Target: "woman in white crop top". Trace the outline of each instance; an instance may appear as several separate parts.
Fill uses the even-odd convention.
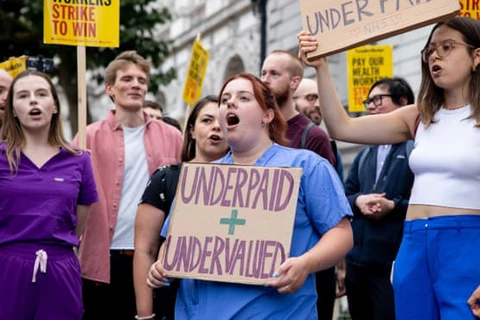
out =
[[[314,51],[318,44],[316,38],[304,30],[298,36],[300,57],[304,58],[304,62],[316,69],[321,110],[330,136],[334,139],[363,144],[393,144],[415,138],[415,147],[410,158],[410,164],[415,177],[400,250],[397,256],[393,279],[397,319],[473,319],[480,314],[480,256],[477,251],[480,246],[480,162],[478,158],[480,151],[480,46],[480,21],[468,18],[458,17],[435,25],[422,52],[422,79],[417,104],[401,108],[391,113],[370,117],[350,118],[344,110],[337,93],[325,57],[310,62],[305,58],[308,53]]]

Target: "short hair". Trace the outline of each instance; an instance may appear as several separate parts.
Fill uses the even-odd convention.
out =
[[[163,108],[161,104],[155,101],[151,100],[146,100],[145,99],[143,108],[150,108],[160,110],[163,114]]]
[[[169,125],[170,125],[176,128],[181,132],[182,132],[181,126],[179,122],[174,118],[169,116],[165,116],[160,119]]]
[[[200,112],[206,105],[210,103],[214,103],[218,105],[219,101],[218,97],[214,95],[207,95],[198,101],[193,107],[191,112],[188,117],[187,122],[185,126],[185,130],[181,156],[182,161],[189,161],[196,157],[196,141],[192,137],[190,131],[194,126]]]
[[[288,56],[291,63],[288,63],[286,67],[291,77],[298,76],[303,79],[304,69],[304,65],[302,61],[298,57],[298,56],[289,51],[285,50],[275,50],[271,52],[272,56],[274,54],[282,54]]]
[[[287,124],[277,104],[274,96],[268,86],[255,76],[249,73],[240,73],[227,79],[220,90],[219,99],[220,100],[224,90],[228,83],[237,79],[245,79],[251,82],[253,89],[253,94],[261,109],[265,111],[269,109],[273,110],[274,114],[274,117],[271,123],[267,124],[269,131],[269,136],[271,140],[281,145],[288,146],[288,141],[286,137]]]
[[[368,95],[370,95],[371,91],[376,87],[384,88],[388,91],[391,96],[392,102],[397,105],[401,106],[405,105],[400,98],[405,98],[407,101],[407,105],[413,104],[415,101],[414,94],[412,89],[406,80],[400,77],[393,77],[391,78],[384,78],[377,81],[371,86]]]
[[[131,51],[125,51],[118,55],[114,60],[110,62],[105,71],[105,84],[110,85],[114,85],[115,83],[117,72],[122,69],[126,66],[130,64],[134,64],[138,66],[142,71],[144,71],[147,76],[147,81],[149,81],[150,66],[151,64],[144,58],[135,51],[133,50]]]

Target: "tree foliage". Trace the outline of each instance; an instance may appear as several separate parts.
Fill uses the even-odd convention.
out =
[[[43,0],[1,0],[0,5],[0,55],[0,62],[6,60],[10,57],[23,55],[32,56],[40,55],[50,58],[55,57],[57,62],[55,73],[66,94],[69,105],[72,132],[77,132],[77,77],[76,46],[51,45],[43,44]],[[168,84],[175,76],[175,72],[173,68],[161,73],[159,68],[169,54],[171,45],[170,41],[159,41],[154,39],[153,33],[158,26],[170,20],[171,16],[167,8],[157,9],[151,9],[155,4],[156,0],[120,0],[120,48],[103,48],[87,47],[87,68],[93,72],[93,76],[100,84],[103,80],[103,75],[99,68],[104,67],[121,52],[127,50],[135,50],[144,57],[150,60],[155,71],[151,73],[150,91],[156,93],[160,85]]]

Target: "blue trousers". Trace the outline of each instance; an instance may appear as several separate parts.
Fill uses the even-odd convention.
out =
[[[395,309],[397,320],[433,320],[440,319],[444,320],[475,319],[467,304],[467,300],[471,294],[480,283],[480,215],[457,215],[455,216],[443,216],[409,221],[405,221],[403,238],[394,267],[393,278],[395,301]]]

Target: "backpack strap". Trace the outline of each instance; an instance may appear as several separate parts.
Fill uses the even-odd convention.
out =
[[[313,122],[309,122],[307,126],[305,128],[302,134],[301,141],[301,149],[305,149],[306,147],[306,140],[308,133],[314,125],[314,123]]]
[[[181,163],[176,165],[172,165],[165,168],[166,172],[165,173],[165,179],[162,181],[161,186],[164,196],[165,196],[163,200],[165,204],[166,211],[165,214],[168,215],[171,205],[175,196],[181,170]]]

